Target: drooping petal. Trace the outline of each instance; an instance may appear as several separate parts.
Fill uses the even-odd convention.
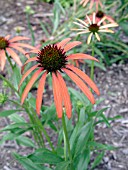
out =
[[[9,47],[11,47],[19,51],[24,54],[27,52],[20,47],[14,45],[16,44],[9,44]]]
[[[74,74],[75,72],[80,78],[81,76],[81,80],[82,79],[95,91],[97,95],[100,95],[99,89],[97,87],[95,83],[91,80],[89,76],[84,73],[84,72],[77,68],[72,65],[68,65],[67,63],[66,68],[72,69],[70,70],[73,70]]]
[[[93,60],[99,62],[98,59],[95,58],[87,54],[79,53],[75,53],[77,54],[70,54],[67,58],[68,60],[77,59],[82,59]]]
[[[23,104],[25,99],[26,99],[26,98],[28,94],[28,93],[36,80],[41,72],[42,72],[42,68],[41,68],[35,72],[31,78],[29,82],[25,88],[21,98],[21,104]]]
[[[71,38],[67,38],[65,39],[60,42],[56,44],[58,48],[61,47],[63,48],[65,45],[66,44],[71,40]]]
[[[20,60],[18,55],[11,49],[10,48],[6,48],[7,51],[14,60],[19,66],[22,66],[22,64]]]
[[[76,22],[72,22],[75,24],[85,29],[86,28],[88,27],[86,26]]]
[[[89,9],[92,9],[92,7],[94,3],[94,2],[95,1],[91,0]]]
[[[58,117],[58,118],[62,118],[62,112],[63,114],[62,107],[62,101],[61,90],[60,85],[58,79],[53,71],[52,76],[53,91],[54,99],[57,113]]]
[[[39,64],[35,65],[28,70],[26,72],[22,77],[22,79],[20,81],[18,88],[19,89],[21,85],[28,75],[39,66],[37,65]]]
[[[36,110],[38,115],[40,115],[40,111],[43,97],[43,93],[46,79],[47,73],[47,71],[45,71],[45,72],[42,76],[39,82],[37,93],[36,104]]]
[[[13,42],[23,40],[29,40],[30,38],[19,36],[17,36],[9,40],[9,42]]]
[[[109,29],[104,29],[106,30],[99,30],[99,32],[105,32],[114,33],[114,31]]]
[[[71,118],[72,111],[71,104],[70,96],[68,92],[68,90],[66,86],[66,84],[61,75],[58,71],[57,73],[58,81],[59,81],[61,88],[61,92],[65,107],[66,111],[66,114],[69,119]]]
[[[87,44],[90,44],[93,33],[90,33],[87,40]]]
[[[76,18],[76,20],[78,20],[81,24],[82,22],[83,26],[88,27],[88,24],[84,21],[80,19]]]
[[[106,20],[106,16],[104,16],[97,24],[99,27],[101,23],[104,22],[105,18]]]
[[[92,23],[89,17],[88,16],[87,14],[86,17],[90,25],[92,24]]]
[[[84,31],[82,31],[77,33],[77,35],[88,33],[90,32],[88,29]]]
[[[107,24],[99,27],[99,29],[102,29],[112,27],[117,27],[119,25],[116,23],[110,23],[112,24]]]
[[[83,44],[79,41],[75,41],[71,42],[66,45],[65,44],[64,51],[66,52],[75,47],[76,46],[81,45],[79,44]]]
[[[6,61],[6,55],[4,50],[1,50],[0,53],[0,61],[1,69],[3,72],[4,68]]]
[[[87,29],[82,29],[74,28],[70,30],[77,31],[85,31]]]
[[[85,84],[76,74],[69,70],[65,68],[61,69],[72,79],[81,90],[86,96],[90,101],[93,105],[95,102],[95,100],[92,94],[89,89]]]
[[[25,47],[25,48],[34,49],[36,48],[28,44],[24,44],[24,43],[14,43],[16,45],[21,47]],[[12,43],[13,44],[13,43]]]
[[[8,40],[10,37],[10,35],[8,35],[4,37],[6,38],[4,39]]]
[[[98,33],[95,32],[95,35],[98,41],[100,41],[100,37],[99,37]]]
[[[93,24],[95,24],[96,20],[96,13],[93,13]]]
[[[37,61],[37,57],[31,57],[33,58],[29,58],[24,64],[21,69],[21,73],[23,74],[24,69],[27,63],[28,65],[29,62],[36,61]]]
[[[36,53],[37,54],[41,51],[39,49],[36,49],[32,50],[24,54]]]

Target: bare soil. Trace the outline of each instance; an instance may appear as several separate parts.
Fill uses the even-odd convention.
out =
[[[101,93],[100,100],[101,98],[106,99],[96,108],[99,109],[109,106],[109,109],[105,112],[106,116],[112,117],[118,115],[120,115],[124,118],[111,122],[111,126],[109,129],[105,124],[98,126],[95,132],[95,136],[96,140],[102,143],[111,144],[119,148],[119,149],[112,151],[106,152],[105,156],[102,162],[95,170],[128,170],[128,63],[125,64],[113,64],[111,67],[107,68],[107,71],[102,71],[98,69],[95,70],[95,78]],[[20,34],[31,38],[30,33],[27,26],[26,17],[24,11],[26,5],[30,5],[38,14],[35,13],[31,18],[31,23],[35,32],[36,32],[35,36],[37,41],[36,43],[43,39],[44,35],[42,35],[42,31],[39,24],[39,20],[47,21],[47,14],[49,16],[52,5],[40,2],[37,3],[33,0],[26,0],[28,1],[23,0],[17,1],[19,0],[0,0],[0,36],[4,36],[8,34],[15,36],[16,34],[16,28],[19,26],[22,30]],[[24,170],[14,159],[11,154],[13,152],[17,152],[21,154],[26,155],[33,151],[29,148],[18,146],[14,141],[9,141],[0,147],[0,170]],[[0,129],[6,126],[9,122],[5,119],[0,119]],[[4,107],[1,107],[0,110],[4,110],[4,108],[11,107],[4,104]],[[6,70],[5,73],[6,76]]]

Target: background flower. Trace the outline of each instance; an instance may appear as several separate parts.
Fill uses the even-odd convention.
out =
[[[80,19],[75,19],[79,22],[75,22],[73,23],[81,27],[80,29],[78,28],[74,28],[71,30],[78,31],[77,35],[78,34],[81,34],[90,33],[87,40],[87,44],[89,44],[93,35],[97,38],[98,41],[100,41],[99,32],[114,33],[114,31],[107,28],[113,27],[117,27],[118,25],[118,24],[114,22],[115,23],[113,23],[102,25],[101,24],[105,21],[106,17],[104,17],[100,20],[97,23],[96,18],[96,13],[93,13],[93,18],[92,16],[91,20],[87,14],[86,16],[88,23],[87,23],[84,21]]]
[[[80,4],[82,4],[84,8],[89,2],[90,1],[90,5],[89,9],[91,9],[95,4],[96,6],[96,11],[98,11],[98,7],[101,6],[99,7],[103,7],[103,6],[100,0],[85,0],[81,0]]]
[[[20,36],[17,36],[11,39],[9,39],[10,37],[10,35],[8,35],[4,37],[0,37],[0,67],[2,71],[3,71],[6,61],[6,51],[9,55],[10,53],[10,55],[19,66],[22,66],[22,64],[19,57],[15,52],[13,49],[15,49],[24,54],[26,53],[22,47],[29,48],[29,49],[33,49],[35,48],[30,45],[22,43],[18,43],[17,41],[24,40],[29,40],[29,38]]]

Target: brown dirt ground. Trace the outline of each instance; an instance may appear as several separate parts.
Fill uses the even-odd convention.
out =
[[[101,92],[100,98],[106,99],[98,107],[98,109],[109,105],[109,109],[105,112],[106,116],[112,117],[118,115],[124,116],[122,117],[124,118],[111,122],[111,129],[103,125],[98,126],[95,132],[96,140],[107,144],[111,144],[119,148],[118,150],[106,152],[105,156],[101,164],[94,170],[128,170],[128,64],[119,64],[117,65],[115,64],[110,67],[105,72],[98,69],[96,69],[96,81],[98,85]],[[47,15],[49,15],[51,7],[53,7],[48,4],[39,2],[35,4],[35,0],[29,0],[27,1],[23,0],[17,1],[19,0],[0,0],[0,35],[3,36],[7,35],[8,33],[13,36],[17,35],[15,31],[16,27],[21,27],[23,30],[20,35],[29,36],[30,38],[30,33],[27,27],[27,24],[25,16],[24,9],[26,5],[30,5],[34,11],[38,11],[38,16],[36,13],[31,19],[31,23],[36,34],[36,38],[38,42],[43,38],[42,31],[39,24],[39,20],[47,21]],[[12,152],[15,151],[22,154],[27,154],[32,151],[28,148],[24,147],[20,147],[14,142],[10,142],[10,141],[0,147],[0,170],[24,170],[18,163],[14,161],[11,155]],[[8,123],[7,119],[0,119],[0,128],[7,125]],[[0,109],[3,110],[2,106]]]

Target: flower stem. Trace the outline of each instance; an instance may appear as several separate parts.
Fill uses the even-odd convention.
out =
[[[5,49],[6,56],[10,65],[12,69],[13,72],[14,67],[12,63],[10,58],[7,53]]]
[[[55,152],[54,148],[50,139],[50,138],[47,133],[41,122],[37,116],[37,115],[33,109],[31,109],[32,112],[36,123],[38,127],[43,133],[45,136],[45,137],[47,140],[53,152]]]
[[[66,126],[65,118],[64,113],[62,117],[62,122],[64,134],[66,136],[64,136],[66,143],[65,147],[66,146],[67,146],[69,158],[70,160],[70,169],[73,170],[72,159],[71,150],[70,149],[70,145],[69,141],[68,134]]]
[[[91,75],[90,76],[93,81],[94,79],[94,60],[92,60],[91,67]],[[94,42],[92,42],[92,55],[94,58],[94,49],[95,45],[94,47]]]

